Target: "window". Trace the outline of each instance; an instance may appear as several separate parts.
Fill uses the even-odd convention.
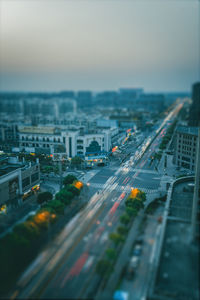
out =
[[[22,186],[23,188],[29,185],[30,185],[30,177],[27,177],[23,179],[22,182]]]
[[[31,181],[32,183],[38,180],[39,178],[39,173],[37,172],[31,175]]]

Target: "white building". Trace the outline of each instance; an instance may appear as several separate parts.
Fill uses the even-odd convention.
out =
[[[20,126],[19,129],[19,147],[20,151],[49,154],[60,153],[67,154],[68,157],[73,157],[77,155],[84,157],[90,155],[99,155],[104,154],[110,151],[112,146],[112,138],[118,134],[118,128],[114,128],[103,130],[99,133],[85,133],[84,130],[78,129],[63,129],[55,127],[48,127]]]

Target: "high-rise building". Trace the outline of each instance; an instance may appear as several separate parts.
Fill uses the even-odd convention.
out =
[[[190,126],[194,126],[196,127],[200,126],[200,82],[198,82],[194,84],[192,88],[192,98],[193,102],[190,108],[189,123],[188,125]]]

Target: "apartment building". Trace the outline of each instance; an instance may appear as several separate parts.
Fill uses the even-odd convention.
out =
[[[178,126],[176,130],[175,143],[174,159],[174,163],[179,167],[182,167],[190,170],[193,171],[195,170],[195,165],[197,153],[197,148],[198,132],[198,128],[196,127]]]

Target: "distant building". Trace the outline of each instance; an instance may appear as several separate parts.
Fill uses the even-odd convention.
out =
[[[175,143],[174,162],[177,166],[185,168],[190,170],[193,171],[195,170],[196,154],[197,150],[198,128],[194,127],[178,126],[176,130]]]
[[[40,169],[39,160],[35,163],[19,162],[16,157],[12,157],[8,158],[9,157],[0,156],[0,208],[3,206],[7,206],[18,203],[19,198],[25,198],[26,194],[39,188],[40,180]]]
[[[65,139],[64,132],[62,132],[59,128],[55,127],[48,127],[43,126],[39,127],[35,126],[19,126],[19,145],[20,151],[37,153],[52,154],[59,151],[56,151],[59,145],[59,148],[62,148],[60,152],[66,152],[65,143]]]
[[[13,147],[18,147],[18,128],[16,124],[7,122],[1,122],[0,125],[0,150],[6,152],[11,152]]]
[[[46,154],[65,153],[69,157],[73,157],[77,155],[84,157],[89,154],[106,153],[110,151],[112,144],[112,140],[118,133],[118,128],[113,128],[101,130],[93,132],[88,131],[78,127],[66,129],[62,129],[57,127],[33,126],[19,126],[19,147],[20,151],[38,153],[42,153]],[[96,148],[90,148],[95,144],[99,146]]]
[[[164,110],[165,106],[165,102],[166,102],[164,94],[142,94],[134,103],[134,107],[137,109],[146,111],[157,112],[161,112]]]
[[[189,126],[193,126],[197,127],[200,126],[200,82],[198,82],[194,84],[192,88],[192,98],[193,102],[190,108],[189,121],[189,123],[188,121]]]
[[[93,104],[92,103],[93,96],[91,91],[79,91],[77,94],[76,98],[77,102],[79,108],[89,107]]]

